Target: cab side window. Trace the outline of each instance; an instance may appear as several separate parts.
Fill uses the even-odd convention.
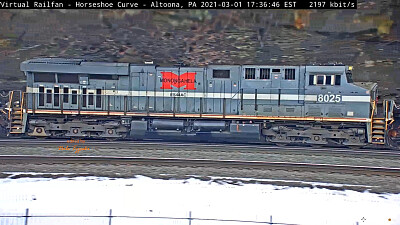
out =
[[[309,85],[327,86],[340,85],[341,83],[341,75],[328,75],[320,74],[316,74],[314,75],[309,75]]]

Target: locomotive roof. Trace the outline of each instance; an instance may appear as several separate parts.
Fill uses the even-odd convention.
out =
[[[20,67],[21,71],[38,72],[73,73],[101,74],[124,75],[129,75],[129,67],[132,66],[142,67],[145,66],[158,66],[154,64],[135,64],[125,63],[103,62],[97,62],[87,61],[84,59],[51,58],[37,58],[22,62]],[[325,65],[305,65],[306,67],[316,71],[321,70],[325,70],[336,71],[345,69],[345,65],[341,64],[329,64]],[[272,68],[287,67],[293,67],[293,65],[264,65],[258,64],[256,65],[242,65],[247,67],[250,66],[254,66],[259,67],[264,66],[268,66]],[[207,65],[208,68],[236,66],[240,65]]]
[[[38,59],[33,59],[22,62],[20,67],[21,71],[42,72],[77,73],[99,74],[122,75],[129,75],[129,63],[120,63],[98,62],[88,62],[83,59],[76,59],[54,58],[36,58]]]

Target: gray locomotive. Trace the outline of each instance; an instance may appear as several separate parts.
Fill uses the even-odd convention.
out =
[[[182,138],[186,139],[283,143],[326,144],[360,146],[368,144],[388,144],[388,137],[395,136],[393,111],[395,107],[394,101],[383,101],[383,107],[377,111],[377,84],[370,82],[353,82],[351,67],[342,65],[310,66],[233,65],[211,65],[204,67],[186,67],[182,66],[162,67],[150,63],[142,64],[91,62],[79,59],[41,58],[25,61],[20,66],[27,79],[27,93],[12,92],[10,98],[9,132],[14,135],[25,134],[36,137],[93,138],[117,139],[122,138],[138,139],[149,138]]]

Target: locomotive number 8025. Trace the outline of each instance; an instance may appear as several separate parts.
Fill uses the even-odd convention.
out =
[[[187,67],[181,66],[163,67],[152,64],[142,64],[91,62],[80,59],[46,58],[26,60],[20,66],[27,79],[27,90],[18,97],[14,95],[12,102],[20,102],[22,106],[15,112],[10,114],[10,135],[24,134],[37,137],[100,138],[112,139],[175,138],[186,139],[276,143],[330,144],[352,146],[363,146],[369,144],[388,145],[395,126],[393,112],[395,105],[394,101],[383,101],[383,110],[377,110],[377,84],[370,82],[353,82],[351,67],[342,65],[308,66],[244,65],[210,65],[203,67]],[[20,117],[13,118],[20,109]]]

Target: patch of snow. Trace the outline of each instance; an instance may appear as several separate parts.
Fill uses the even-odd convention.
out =
[[[16,215],[23,216],[27,207],[31,216],[65,215],[88,216],[108,216],[112,208],[112,216],[167,217],[188,218],[190,212],[192,218],[240,220],[264,222],[269,222],[271,215],[274,223],[285,223],[311,225],[333,224],[338,225],[355,225],[357,221],[361,225],[400,225],[400,194],[377,194],[365,192],[331,190],[320,188],[306,188],[260,184],[249,184],[243,183],[239,185],[229,184],[224,181],[204,181],[194,178],[182,180],[170,180],[154,179],[142,176],[129,179],[118,179],[102,177],[50,178],[38,178],[0,179],[0,215]],[[109,218],[105,217],[92,218],[66,217],[58,218],[30,217],[27,225],[66,224],[109,224]],[[112,217],[112,225],[131,224],[189,224],[188,219],[160,219]],[[205,220],[192,220],[191,225],[199,225],[250,224],[252,223],[226,222]],[[25,218],[11,218],[1,217],[0,224],[10,224],[21,225],[25,224]],[[363,223],[362,218],[366,219]]]

